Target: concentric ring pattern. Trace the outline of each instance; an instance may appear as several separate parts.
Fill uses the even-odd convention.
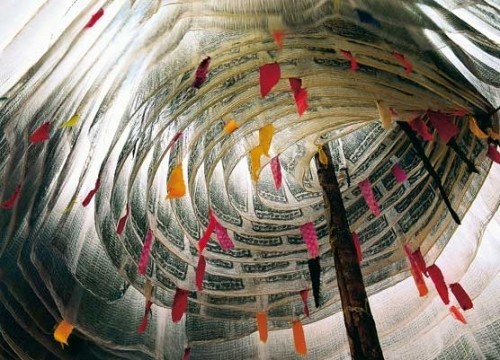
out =
[[[457,229],[434,183],[405,135],[396,125],[389,131],[381,126],[375,100],[382,100],[406,122],[430,109],[451,113],[461,109],[474,114],[490,113],[499,103],[499,4],[494,1],[429,0],[413,2],[285,0],[263,1],[93,1],[89,3],[33,0],[22,5],[0,5],[11,18],[1,28],[6,37],[0,41],[0,94],[5,97],[0,104],[0,192],[3,201],[21,184],[21,195],[14,209],[0,211],[1,271],[0,350],[5,358],[96,358],[180,358],[185,346],[192,347],[192,358],[294,358],[289,322],[300,317],[305,325],[311,359],[327,359],[348,356],[323,202],[313,158],[320,144],[329,146],[338,174],[351,228],[359,234],[364,257],[362,270],[386,354],[416,359],[452,356],[457,346],[450,339],[411,351],[409,336],[421,333],[433,334],[456,325],[443,323],[447,309],[434,303],[435,293],[421,300],[410,280],[402,245],[421,246],[428,262],[450,263],[448,277],[467,278],[469,269],[483,275],[476,285],[477,307],[491,303],[491,283],[498,280],[498,264],[481,269],[481,256],[499,254],[493,238],[498,224],[498,171],[485,156],[487,144],[470,133],[467,117],[453,117],[461,130],[456,142],[475,163],[480,174],[470,174],[464,161],[436,135],[424,147],[463,225]],[[305,319],[299,291],[310,287],[307,250],[298,227],[311,220],[315,225],[321,250],[321,306]],[[235,249],[223,251],[213,234],[205,252],[207,264],[203,291],[195,291],[195,271],[199,257],[198,242],[208,225],[210,208],[235,244]],[[276,128],[268,158],[263,157],[259,181],[251,180],[249,151],[258,144],[258,130],[269,123]],[[259,93],[259,66],[275,62],[281,65],[281,81],[265,99]],[[166,199],[166,182],[174,167],[181,164],[187,192],[181,199]],[[189,290],[188,312],[180,324],[171,323],[170,312],[176,287]],[[144,335],[135,332],[144,314],[143,289],[148,278],[154,285],[153,317]],[[65,350],[52,340],[52,326],[62,318],[71,320],[76,330]],[[308,94],[309,109],[299,117],[288,83],[288,78],[300,78]],[[267,310],[273,337],[265,348],[255,336],[255,312]],[[368,177],[381,208],[380,217],[371,213],[357,185]],[[137,271],[146,230],[151,229],[155,237],[145,277]],[[198,64],[209,55],[211,59],[207,80],[198,90],[191,85]],[[52,125],[48,142],[30,145],[28,136],[47,120]],[[468,336],[486,339],[499,331],[497,310],[490,327],[478,325]],[[268,160],[279,154],[284,186],[276,190]],[[397,183],[390,169],[397,160],[408,175],[407,183]],[[488,357],[490,349],[467,339],[472,354]],[[340,50],[352,51],[361,68],[354,73]],[[100,186],[89,206],[80,204],[99,179]],[[394,51],[411,60],[413,71],[408,75]],[[100,7],[105,15],[91,28],[84,26]],[[128,206],[130,214],[122,235],[115,231]],[[271,34],[285,30],[284,47],[279,49]],[[60,128],[76,112],[81,117],[76,127]],[[470,244],[455,238],[462,228],[470,229]],[[229,120],[235,120],[239,128],[229,134],[222,129]],[[388,298],[402,302],[387,311]],[[463,252],[450,253],[452,245]],[[480,221],[468,219],[481,213]]]

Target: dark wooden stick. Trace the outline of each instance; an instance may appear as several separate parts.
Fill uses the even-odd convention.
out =
[[[456,213],[453,209],[445,190],[438,175],[435,171],[430,161],[425,154],[425,152],[420,142],[411,128],[407,122],[398,121],[398,124],[405,133],[409,139],[416,151],[419,156],[423,162],[424,166],[435,182],[447,207],[450,212],[452,217],[457,224],[461,224],[460,219]]]
[[[326,166],[320,163],[318,154],[315,158],[318,171],[318,178],[323,190],[327,218],[329,219],[330,244],[333,252],[336,274],[351,354],[352,359],[384,359],[379,341],[375,323],[371,313],[361,271],[356,252],[352,239],[339,185],[335,172],[330,151],[328,145],[323,148],[329,160]]]

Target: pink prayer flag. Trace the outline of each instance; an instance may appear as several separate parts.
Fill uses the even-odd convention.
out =
[[[195,280],[196,286],[199,291],[203,291],[203,283],[206,266],[206,260],[204,256],[200,254],[199,258],[198,263],[196,270],[196,276]]]
[[[174,322],[175,323],[179,322],[182,318],[187,308],[189,291],[184,289],[176,288],[176,293],[175,293],[173,302],[172,307],[172,313],[171,311],[173,323]]]
[[[354,57],[350,51],[342,50],[340,50],[342,55],[347,59],[350,60],[351,65],[350,69],[352,70],[350,71],[357,71],[359,68],[359,66],[356,59]]]
[[[460,133],[460,129],[452,122],[448,114],[446,114],[429,110],[427,114],[431,123],[438,133],[439,135],[445,143],[448,143],[450,139],[454,137]]]
[[[153,237],[153,232],[149,229],[146,234],[144,240],[143,248],[142,249],[138,267],[138,273],[142,275],[144,275],[146,271],[149,259],[152,243],[154,236]]]
[[[220,245],[223,250],[226,251],[230,250],[234,248],[234,244],[230,238],[228,234],[227,229],[223,227],[220,223],[216,222],[215,229],[216,234]]]
[[[300,226],[301,233],[311,258],[315,258],[319,256],[319,246],[316,231],[313,222],[308,222]]]
[[[395,51],[394,50],[393,55],[404,67],[405,69],[405,74],[408,76],[413,70],[412,64],[411,63],[405,56],[405,55],[399,53]]]
[[[352,240],[355,248],[358,260],[358,261],[360,264],[363,258],[362,251],[358,234],[356,232],[352,232],[351,237],[352,235]]]
[[[373,192],[371,183],[369,179],[368,178],[359,183],[359,187],[364,198],[368,206],[374,215],[378,217],[378,215],[379,217],[381,212],[377,201],[375,197]]]
[[[261,97],[265,97],[279,81],[281,77],[281,72],[279,63],[274,62],[276,63],[266,64],[260,67],[260,87]]]
[[[211,235],[215,228],[217,222],[211,210],[209,210],[209,222],[207,227],[203,235],[200,239],[198,245],[200,254],[202,253],[206,246],[209,240]]]
[[[395,163],[392,168],[392,172],[395,177],[397,182],[399,183],[403,183],[404,182],[408,179],[407,176],[406,172],[403,170],[399,163]]]
[[[280,189],[282,184],[282,176],[281,167],[278,155],[273,158],[272,158],[270,162],[271,168],[272,173],[276,189]]]
[[[418,117],[413,120],[409,122],[409,124],[413,131],[423,138],[423,140],[428,141],[432,141],[433,137],[432,135],[429,131],[427,126],[421,117]]]
[[[129,214],[129,206],[127,203],[126,208],[126,212],[124,216],[120,219],[117,228],[117,234],[120,235],[121,235],[123,231],[127,221]]]
[[[495,144],[491,144],[488,146],[488,150],[487,155],[493,162],[500,164],[500,153],[497,149],[497,147]]]
[[[21,189],[21,185],[17,185],[15,190],[12,194],[8,199],[1,203],[1,207],[4,209],[12,209],[20,195]]]

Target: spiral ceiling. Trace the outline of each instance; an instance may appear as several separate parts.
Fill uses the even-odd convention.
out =
[[[314,159],[320,145],[328,146],[336,168],[351,229],[359,235],[363,256],[361,268],[385,356],[389,359],[495,359],[500,346],[499,257],[500,253],[499,166],[487,157],[488,141],[475,137],[469,128],[469,115],[493,114],[500,103],[500,3],[496,0],[422,0],[410,2],[391,0],[231,0],[123,1],[4,0],[0,5],[0,180],[0,200],[5,201],[20,188],[14,207],[0,210],[0,352],[5,359],[180,359],[186,347],[191,348],[191,359],[295,359],[290,322],[299,318],[304,325],[309,351],[307,359],[349,358],[322,192]],[[399,121],[409,121],[431,110],[449,114],[460,131],[455,140],[467,158],[472,159],[480,173],[471,173],[461,157],[433,131],[432,140],[421,143],[462,223],[459,227],[453,220],[436,185],[405,133],[395,124],[389,129],[383,128],[376,102],[381,100]],[[448,283],[460,282],[473,297],[475,309],[467,313],[468,325],[455,321],[432,288],[425,298],[418,298],[403,247],[420,248],[428,264],[438,263]],[[312,221],[319,240],[321,268],[321,305],[305,318],[300,291],[311,287],[307,251],[299,226]],[[226,251],[213,233],[204,253],[207,264],[201,292],[194,285],[200,253],[198,243],[209,223],[210,210],[236,247]],[[253,180],[249,153],[259,144],[259,130],[270,123],[275,129],[268,157],[262,156],[258,181]],[[269,95],[262,97],[259,91],[259,67],[278,62],[282,78]],[[187,312],[180,323],[172,323],[171,310],[176,288],[189,290]],[[167,198],[167,180],[180,164],[187,194],[178,199]],[[299,78],[307,92],[308,110],[299,117],[289,83],[289,78]],[[147,279],[154,285],[152,315],[144,335],[136,331],[144,315],[144,290]],[[64,318],[75,327],[64,350],[53,338],[53,327]],[[259,343],[255,318],[258,311],[267,311],[270,331],[268,344]],[[359,184],[368,178],[382,214],[375,217],[364,199]],[[144,276],[137,272],[147,230],[155,235]],[[210,63],[205,82],[197,89],[192,83],[199,64],[209,56]],[[29,138],[43,123],[50,123],[50,139],[35,144]],[[279,155],[283,184],[276,189],[270,160]],[[391,169],[398,162],[409,180],[397,182]],[[343,51],[351,51],[360,68],[354,72]],[[284,32],[282,49],[272,36],[275,32]],[[223,130],[230,119],[238,125],[232,133]],[[488,124],[498,133],[497,112]],[[124,230],[118,235],[119,219],[126,219]],[[85,199],[91,190],[96,193],[87,206]],[[412,62],[409,70],[398,54]],[[75,113],[77,122],[66,126]]]

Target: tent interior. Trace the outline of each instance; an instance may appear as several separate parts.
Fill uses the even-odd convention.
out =
[[[344,317],[352,313],[376,323],[376,331],[366,336],[378,338],[385,359],[500,359],[500,115],[500,2],[496,0],[106,0],[80,1],[46,0],[0,1],[0,329],[1,359],[279,359],[350,359],[352,354]],[[368,302],[365,308],[344,305],[339,280],[360,268]],[[332,254],[340,239],[349,239],[350,254],[358,259],[341,273]],[[319,175],[323,167],[332,169],[342,201],[328,205],[329,187],[322,186]],[[349,226],[338,231],[331,225],[336,214],[346,214]]]

